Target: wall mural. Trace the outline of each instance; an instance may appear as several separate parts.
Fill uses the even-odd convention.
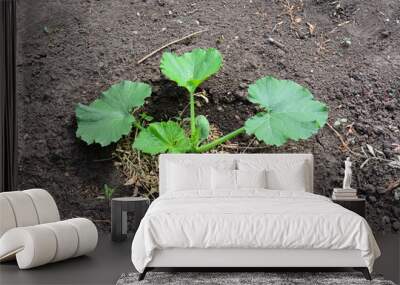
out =
[[[172,0],[127,1],[123,0],[103,1],[57,1],[41,0],[33,1],[18,1],[17,68],[17,82],[19,149],[18,176],[20,189],[41,187],[49,190],[56,199],[64,219],[77,215],[91,217],[103,230],[109,230],[109,197],[141,193],[154,198],[157,194],[157,158],[131,148],[136,131],[104,147],[99,144],[88,144],[75,136],[78,126],[75,112],[79,103],[89,105],[110,87],[124,81],[143,82],[152,86],[152,92],[136,115],[138,120],[146,126],[154,122],[173,120],[190,124],[189,96],[186,91],[163,75],[159,68],[163,52],[168,51],[181,55],[196,48],[216,48],[224,58],[220,71],[197,88],[193,101],[197,114],[202,114],[208,123],[208,140],[217,139],[245,125],[246,120],[263,110],[248,100],[247,87],[266,75],[296,82],[310,91],[316,100],[325,103],[329,109],[327,124],[307,140],[291,141],[280,147],[269,145],[245,133],[218,146],[213,152],[312,152],[315,157],[315,192],[329,196],[335,187],[342,187],[345,158],[352,157],[352,187],[367,198],[367,219],[375,231],[400,231],[400,68],[398,50],[400,39],[395,34],[400,16],[392,13],[400,10],[400,4],[387,0],[366,4],[362,1],[342,1],[336,6],[326,1],[292,1],[289,7],[286,1],[235,1],[206,3]],[[160,47],[197,31],[203,31],[171,45],[165,50],[151,54]],[[370,17],[375,10],[382,11],[381,17]]]

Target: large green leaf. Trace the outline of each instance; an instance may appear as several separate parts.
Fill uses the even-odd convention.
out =
[[[186,136],[184,130],[180,127],[178,123],[171,121],[166,122],[160,122],[152,123],[146,128],[141,130],[139,134],[133,143],[132,147],[149,154],[167,153],[165,152],[174,153],[184,153],[190,150],[191,148],[190,140]]]
[[[198,48],[179,56],[173,53],[165,52],[162,57],[160,65],[161,71],[166,77],[175,82],[180,86],[186,88],[190,93],[194,93],[197,87],[204,81],[220,69],[222,62],[222,57],[219,51],[213,48],[203,49]]]
[[[294,140],[305,139],[316,133],[326,122],[328,115],[328,110],[326,105],[313,99],[311,92],[307,89],[292,81],[285,80],[281,80],[271,77],[264,77],[248,87],[249,101],[258,104],[265,109],[265,112],[261,112],[250,118],[245,123],[245,129],[248,134],[255,134],[256,137],[267,144],[279,146],[283,144],[289,139]]]
[[[101,98],[97,99],[89,105],[78,104],[75,111],[76,113],[78,128],[75,135],[89,144],[94,143],[98,143],[103,146],[109,145],[110,143],[118,141],[123,135],[127,135],[131,131],[132,125],[135,120],[131,113],[132,109],[143,105],[145,99],[151,95],[151,88],[148,84],[137,82],[123,81],[112,86],[106,91],[102,93]]]

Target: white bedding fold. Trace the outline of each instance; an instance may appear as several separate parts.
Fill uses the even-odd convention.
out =
[[[304,192],[250,189],[230,192],[226,191],[215,193],[203,191],[188,191],[166,194],[154,201],[141,222],[132,244],[132,262],[138,271],[142,272],[151,259],[155,249],[176,248],[240,248],[341,249],[359,249],[367,266],[371,272],[374,261],[379,256],[380,252],[368,223],[360,216],[332,202],[328,198],[318,195]]]

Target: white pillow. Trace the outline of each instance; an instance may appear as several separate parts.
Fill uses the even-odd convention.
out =
[[[305,161],[281,161],[267,162],[256,160],[247,160],[245,161],[239,160],[237,164],[239,170],[253,170],[266,169],[267,187],[265,188],[276,190],[301,191],[305,192],[309,182],[307,178],[307,172],[309,169]]]
[[[275,169],[271,169],[267,171],[267,185],[269,189],[279,190],[298,191],[307,192],[305,187],[306,183],[306,177],[305,173],[304,164],[303,164],[293,168],[287,172],[281,170]]]
[[[168,180],[168,185],[169,191],[181,191],[190,190],[207,189],[211,189],[211,167],[192,166],[182,165],[171,163],[170,162],[168,172],[169,175]]]
[[[227,190],[232,191],[237,189],[236,174],[236,170],[228,169],[222,169],[212,168],[212,189],[215,190]]]
[[[267,171],[268,170],[265,169],[261,170],[236,170],[236,174],[237,186],[238,189],[243,188],[267,188]]]

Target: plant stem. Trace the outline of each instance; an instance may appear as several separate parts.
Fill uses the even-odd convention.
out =
[[[240,128],[228,134],[213,141],[209,143],[196,148],[196,152],[200,153],[205,152],[233,138],[244,132],[245,132],[245,128],[243,127]]]
[[[195,106],[194,93],[190,93],[190,112],[191,130],[191,136],[192,142],[193,142],[195,135],[196,131],[195,130]]]
[[[138,120],[134,119],[133,124],[137,129],[141,130],[144,128],[136,121]]]

